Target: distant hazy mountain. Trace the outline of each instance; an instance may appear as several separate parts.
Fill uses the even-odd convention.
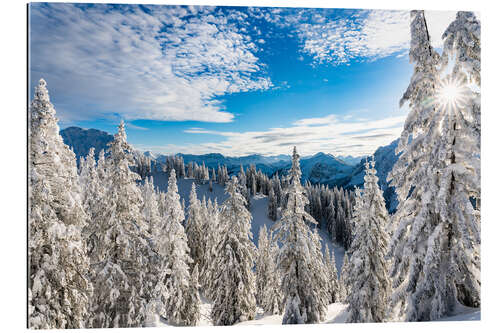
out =
[[[218,153],[211,153],[202,155],[178,154],[183,157],[185,163],[196,162],[198,165],[203,163],[210,168],[216,168],[220,165],[226,165],[228,169],[229,174],[234,174],[238,173],[240,169],[240,165],[247,169],[251,164],[255,165],[257,169],[270,176],[277,172],[280,175],[286,174],[291,166],[291,159],[289,155],[265,156],[256,154],[247,156],[237,157],[227,157]],[[334,185],[347,182],[354,167],[337,158],[332,155],[323,153],[318,153],[312,156],[301,158],[300,164],[303,176],[302,177],[303,181],[308,180],[313,184],[320,183]],[[159,160],[164,161],[164,156]]]
[[[379,179],[379,185],[384,193],[384,197],[386,200],[387,209],[392,213],[397,207],[398,202],[397,200],[397,196],[394,190],[394,187],[390,187],[387,181],[387,177],[398,158],[395,151],[399,143],[399,138],[388,145],[380,147],[374,152],[375,168],[377,171],[377,175]],[[362,159],[355,168],[351,176],[350,181],[344,186],[347,188],[352,188],[355,186],[362,188],[363,187],[365,171],[364,159]]]
[[[290,163],[291,160],[289,155],[265,156],[259,155],[257,154],[239,157],[231,157],[225,156],[219,153],[212,153],[208,154],[199,155],[185,154],[177,154],[183,157],[185,164],[192,162],[196,162],[198,165],[204,162],[207,167],[212,168],[216,168],[220,165],[226,165],[228,169],[237,166],[239,171],[240,165],[247,166],[252,164],[256,165],[278,165],[284,163]],[[165,161],[165,156],[159,157],[160,161]]]
[[[78,162],[81,156],[87,156],[90,148],[94,146],[96,158],[101,150],[107,148],[107,144],[113,140],[113,136],[106,132],[94,129],[84,129],[77,127],[68,127],[68,128],[61,130],[60,133],[65,143],[72,148],[76,156]]]
[[[321,152],[312,156],[302,157],[300,160],[302,175],[302,181],[308,180],[313,184],[325,184],[331,186],[341,186],[349,181],[352,172],[354,167],[346,163],[333,155]],[[274,166],[278,169],[272,173],[277,172],[279,175],[283,175],[287,173],[291,166],[290,157],[287,162],[283,162],[279,165]]]
[[[151,151],[147,151],[143,153],[143,155],[152,159],[157,159],[157,155],[151,152]]]
[[[348,155],[346,156],[337,156],[337,158],[345,162],[346,164],[354,166],[358,164],[361,160],[362,160],[367,156],[352,157],[354,156]]]

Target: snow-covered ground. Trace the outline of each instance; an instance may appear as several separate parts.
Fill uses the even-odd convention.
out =
[[[477,308],[470,308],[457,303],[455,311],[455,314],[452,315],[447,317],[440,318],[438,321],[476,321],[481,320],[481,310]]]
[[[339,303],[333,303],[328,306],[327,312],[325,320],[321,322],[322,324],[339,323],[345,323],[346,318],[347,314],[346,312],[347,304]],[[270,315],[266,316],[258,312],[256,319],[249,321],[245,321],[235,325],[281,325],[283,315]]]
[[[347,304],[341,303],[333,303],[328,305],[327,312],[325,319],[320,324],[324,324],[345,323],[347,318]],[[441,318],[437,321],[477,321],[481,319],[481,309],[470,308],[459,305],[457,308],[455,315]],[[262,309],[258,308],[256,317],[254,320],[246,321],[235,324],[235,326],[242,325],[281,325],[282,321],[283,315],[267,315],[263,314]],[[197,326],[212,326],[212,322],[210,320],[210,314],[212,305],[203,299],[201,307],[201,319]],[[162,327],[169,326],[166,320],[162,318],[158,318],[151,326]]]
[[[328,306],[327,313],[324,321],[320,322],[323,324],[340,323],[345,323],[347,315],[346,311],[347,305],[342,303],[333,303]],[[265,315],[260,308],[258,308],[255,320],[246,321],[235,324],[236,326],[241,325],[281,325],[282,321],[283,315]],[[210,320],[211,304],[204,299],[201,306],[201,318],[198,326],[213,326]],[[164,318],[158,318],[151,326],[162,327],[169,326],[167,322]]]

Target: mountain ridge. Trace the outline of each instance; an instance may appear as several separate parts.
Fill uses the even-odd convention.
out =
[[[332,187],[336,186],[351,189],[355,187],[363,188],[364,178],[364,157],[358,157],[346,156],[350,163],[330,153],[319,152],[313,155],[302,157],[300,161],[302,174],[302,181],[309,181],[313,184],[323,184]],[[246,168],[253,164],[256,168],[271,178],[276,173],[281,176],[287,174],[291,164],[291,156],[285,154],[270,156],[255,154],[237,157],[225,156],[220,153],[211,153],[198,155],[178,153],[177,156],[181,156],[186,164],[194,162],[200,165],[204,163],[209,168],[217,169],[219,165],[227,167],[229,175],[237,174],[240,170],[240,166]],[[78,163],[80,156],[87,156],[90,147],[95,147],[96,156],[114,137],[106,132],[94,129],[84,129],[73,126],[60,131],[64,142],[74,150]],[[388,145],[379,147],[374,153],[375,165],[379,179],[379,185],[384,193],[388,210],[392,212],[397,208],[397,201],[394,188],[389,186],[386,178],[397,159],[395,152],[399,139],[396,139]],[[165,162],[167,155],[158,154],[148,151],[140,153],[161,163]],[[357,164],[351,164],[357,160]]]

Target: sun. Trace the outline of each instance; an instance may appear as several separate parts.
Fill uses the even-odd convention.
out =
[[[442,108],[447,109],[451,109],[455,110],[463,106],[466,102],[468,97],[467,93],[467,89],[465,85],[457,80],[449,77],[440,82],[439,86],[437,90],[437,102]]]

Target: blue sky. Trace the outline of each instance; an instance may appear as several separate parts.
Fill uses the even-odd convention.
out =
[[[30,70],[31,88],[42,76],[46,81],[62,127],[75,126],[99,129],[114,133],[120,120],[125,119],[129,142],[138,149],[164,153],[200,153],[217,152],[233,156],[251,154],[289,154],[294,144],[304,156],[321,151],[338,155],[370,155],[378,146],[387,144],[399,136],[408,110],[399,108],[398,102],[411,77],[412,67],[407,56],[410,38],[408,11],[278,8],[116,5],[81,5],[58,3],[37,3],[30,6]],[[456,12],[434,12],[426,12],[432,42],[438,49],[441,44],[440,36]]]

